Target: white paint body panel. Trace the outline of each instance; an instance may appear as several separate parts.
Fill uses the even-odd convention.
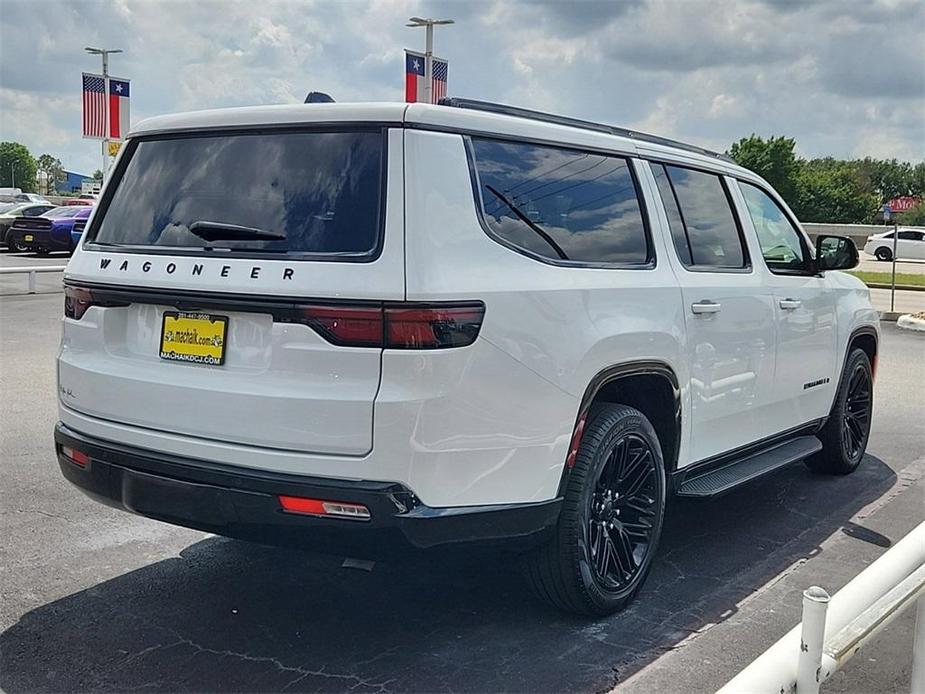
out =
[[[223,110],[150,119],[137,126],[135,135],[206,128],[329,122],[395,123],[389,134],[386,228],[382,254],[373,263],[355,263],[199,258],[76,251],[65,280],[135,287],[299,298],[427,302],[480,300],[487,306],[480,336],[470,347],[430,351],[361,349],[333,346],[305,326],[274,324],[268,315],[232,313],[229,358],[224,368],[161,362],[154,348],[164,306],[94,307],[79,321],[65,319],[59,363],[61,422],[80,433],[151,450],[252,468],[321,477],[401,482],[426,504],[437,507],[544,501],[556,497],[570,440],[583,395],[594,377],[609,367],[633,361],[659,361],[675,373],[681,390],[679,468],[828,414],[851,331],[878,323],[862,283],[840,272],[821,277],[779,278],[765,268],[741,198],[733,194],[754,265],[750,273],[698,273],[685,271],[676,256],[651,171],[641,157],[652,156],[762,183],[754,174],[717,159],[594,132],[497,115],[423,105],[347,105],[340,104]],[[481,229],[462,134],[434,129],[485,132],[607,151],[630,157],[644,196],[657,262],[653,269],[620,270],[557,266],[535,261],[495,242]],[[690,305],[704,298],[723,304],[718,314],[694,315]],[[801,310],[782,315],[778,299],[796,294],[802,302]],[[826,388],[802,390],[820,371],[831,380]],[[200,276],[191,274],[192,264],[206,265]],[[284,267],[296,269],[291,279],[284,279]]]

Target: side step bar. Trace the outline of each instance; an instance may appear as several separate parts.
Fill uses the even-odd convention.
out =
[[[694,472],[681,483],[677,491],[677,496],[686,497],[704,498],[717,496],[783,467],[802,460],[822,449],[822,443],[814,436],[803,436],[777,445],[768,449],[731,463],[698,474]]]

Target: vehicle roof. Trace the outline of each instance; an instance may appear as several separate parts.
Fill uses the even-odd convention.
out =
[[[531,139],[565,146],[587,147],[620,153],[681,162],[756,180],[762,180],[751,172],[723,158],[695,152],[675,146],[548,121],[499,113],[450,106],[391,102],[369,103],[324,103],[254,106],[205,110],[159,116],[143,120],[134,127],[129,137],[163,133],[196,131],[220,128],[242,128],[320,123],[396,123],[427,129],[448,130]]]

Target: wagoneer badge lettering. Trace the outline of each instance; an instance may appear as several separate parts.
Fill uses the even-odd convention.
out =
[[[263,271],[263,267],[254,265],[247,268],[242,274],[251,279],[260,279],[260,275]],[[222,278],[232,279],[236,276],[232,274],[233,266],[227,265],[218,266],[218,275]],[[195,276],[202,276],[206,266],[201,263],[194,263],[190,269],[190,275]],[[161,268],[165,274],[170,275],[175,274],[178,268],[176,262],[168,262]],[[290,267],[283,267],[281,274],[282,280],[292,280],[294,275],[294,269]],[[144,261],[141,265],[142,272],[147,273],[158,270],[151,261]],[[112,258],[100,258],[100,270],[109,270],[112,263]],[[118,266],[118,271],[128,271],[130,267],[130,259],[124,259]]]

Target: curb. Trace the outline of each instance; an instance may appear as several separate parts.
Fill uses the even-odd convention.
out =
[[[903,285],[896,285],[896,291],[925,291],[925,286]],[[878,283],[866,283],[869,288],[880,289],[884,289],[888,290],[892,288],[890,284]]]
[[[879,311],[879,317],[880,321],[887,322],[897,322],[900,317],[904,315],[899,312]]]
[[[897,320],[897,326],[906,329],[925,332],[925,318],[919,318],[911,314],[905,314],[899,316]]]

